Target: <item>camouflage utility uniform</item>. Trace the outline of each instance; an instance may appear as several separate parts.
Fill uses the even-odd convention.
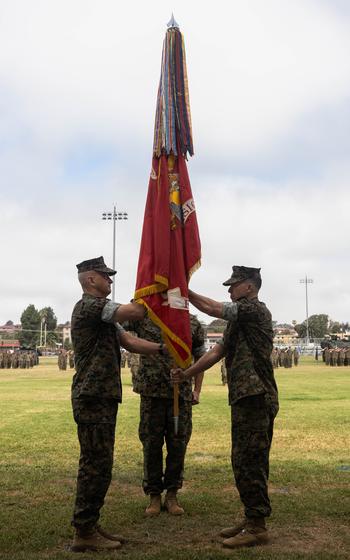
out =
[[[122,392],[120,376],[120,351],[118,329],[113,321],[113,314],[119,305],[106,299],[84,294],[73,310],[72,319],[72,338],[76,372],[73,377],[72,390],[72,403],[74,419],[77,424],[78,435],[80,446],[80,455],[76,499],[72,525],[83,531],[88,531],[95,526],[99,518],[99,513],[111,481],[116,421],[118,406],[122,399]]]
[[[136,380],[136,377],[139,366],[139,354],[134,353],[130,353],[129,361],[131,373],[132,384],[134,385]]]
[[[221,373],[221,377],[222,385],[226,385],[227,381],[227,373],[225,359],[221,360],[221,367],[220,365]]]
[[[232,429],[232,466],[238,491],[245,510],[246,518],[268,517],[272,511],[268,495],[269,453],[272,440],[274,419],[278,411],[278,394],[273,372],[271,357],[273,342],[273,333],[271,315],[265,305],[256,298],[251,299],[242,298],[236,302],[224,303],[223,318],[229,321],[222,342],[226,359],[229,395],[229,403],[231,407]]]
[[[171,358],[159,357],[155,358],[141,354],[139,366],[133,381],[133,390],[141,395],[140,408],[139,436],[143,446],[144,462],[144,468],[143,489],[146,494],[161,494],[163,490],[176,490],[182,487],[185,455],[187,446],[191,436],[192,428],[192,384],[190,380],[179,385],[179,417],[178,434],[174,435],[173,406],[173,389],[170,383],[170,369],[175,366]],[[130,322],[123,325],[125,329],[133,331],[140,337],[153,342],[162,342],[161,330],[148,317],[142,321]],[[205,353],[204,340],[204,333],[200,323],[196,317],[191,316],[192,345],[192,353],[195,360]],[[165,472],[163,473],[163,450],[164,441],[166,442],[167,452]]]

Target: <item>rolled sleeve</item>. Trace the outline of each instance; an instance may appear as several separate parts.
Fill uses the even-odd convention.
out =
[[[222,315],[225,320],[232,322],[232,321],[236,321],[238,317],[238,304],[235,302],[223,302],[223,311]]]
[[[115,311],[119,308],[121,304],[116,302],[108,301],[104,307],[102,311],[101,320],[107,323],[115,323],[114,316]]]
[[[121,324],[119,323],[115,323],[115,324],[118,334],[119,335],[125,332],[125,330]]]

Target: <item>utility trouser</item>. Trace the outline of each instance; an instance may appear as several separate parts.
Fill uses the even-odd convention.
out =
[[[192,405],[190,401],[179,400],[179,412],[178,435],[174,434],[173,400],[165,398],[147,397],[141,395],[140,410],[139,436],[143,446],[144,468],[143,489],[146,494],[161,494],[165,490],[182,488],[184,467],[184,462],[187,445],[190,439],[192,430]],[[163,474],[163,447],[165,441],[167,450],[165,471]]]
[[[100,516],[100,510],[103,506],[105,497],[111,483],[115,437],[116,419],[118,404],[114,402],[111,408],[105,407],[103,412],[104,416],[99,418],[99,411],[97,407],[86,408],[77,406],[73,404],[74,415],[77,422],[77,430],[80,446],[80,453],[76,495],[72,524],[82,532],[91,530],[96,524]]]
[[[240,497],[245,509],[245,517],[267,517],[272,513],[268,493],[269,461],[269,455],[273,434],[273,422],[276,414],[266,405],[264,395],[242,398],[231,407],[232,430],[232,446],[231,461],[236,484]]]

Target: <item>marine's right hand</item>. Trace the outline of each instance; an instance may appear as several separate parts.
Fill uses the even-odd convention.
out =
[[[172,384],[179,383],[183,382],[186,378],[184,370],[183,370],[180,368],[175,368],[171,370],[170,375]]]

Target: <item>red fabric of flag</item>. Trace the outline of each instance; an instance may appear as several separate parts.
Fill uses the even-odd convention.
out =
[[[150,318],[161,328],[164,339],[170,352],[180,367],[188,367],[191,362],[191,336],[188,300],[188,282],[192,273],[200,266],[201,251],[199,234],[194,203],[185,159],[180,154],[178,157],[162,155],[153,159],[145,211],[135,294],[135,300],[147,307]]]

